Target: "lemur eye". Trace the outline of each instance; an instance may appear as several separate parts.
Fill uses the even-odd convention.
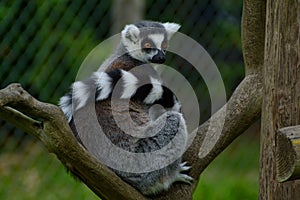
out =
[[[162,42],[161,47],[164,51],[165,50],[167,49],[167,43],[166,42]]]
[[[150,43],[148,42],[147,42],[143,45],[145,46],[143,47],[147,49],[152,47]]]

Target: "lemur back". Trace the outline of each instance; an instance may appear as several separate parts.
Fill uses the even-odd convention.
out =
[[[182,143],[186,143],[187,139],[187,132],[184,118],[180,112],[180,104],[172,91],[164,86],[157,72],[150,63],[163,63],[165,60],[165,55],[168,41],[173,34],[178,30],[180,26],[174,23],[163,23],[147,21],[143,21],[138,23],[127,25],[122,32],[121,42],[115,53],[108,58],[102,65],[99,71],[95,72],[87,79],[82,81],[78,81],[72,84],[71,91],[60,99],[60,106],[65,114],[74,134],[79,142],[84,146],[93,141],[83,141],[81,136],[76,129],[76,123],[74,123],[74,115],[81,110],[95,109],[98,122],[103,131],[109,140],[115,145],[127,151],[135,153],[146,153],[159,150],[168,144],[172,144],[175,153],[176,148],[182,148],[182,145],[174,144],[173,138],[178,134],[182,135],[183,140]],[[168,189],[174,181],[179,181],[190,183],[192,178],[180,172],[190,169],[185,163],[181,163],[180,154],[177,160],[166,167],[150,172],[140,173],[131,173],[112,168],[121,178],[139,190],[146,195],[152,195]],[[130,117],[138,126],[146,126],[145,132],[157,131],[156,135],[144,138],[137,138],[127,133],[119,127],[128,127],[129,121],[126,113],[129,109]],[[156,110],[151,108],[156,104],[161,106]],[[96,147],[96,151],[101,151],[101,147]],[[106,67],[106,71],[101,71],[101,68]],[[116,121],[116,117],[121,120]],[[155,130],[159,126],[160,130]]]

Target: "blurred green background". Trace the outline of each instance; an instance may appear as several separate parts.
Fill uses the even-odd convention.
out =
[[[59,98],[66,93],[74,80],[81,64],[90,51],[102,41],[121,30],[116,28],[116,8],[122,3],[126,3],[128,7],[122,7],[122,13],[129,14],[133,12],[141,13],[143,19],[159,21],[169,21],[178,23],[182,25],[180,31],[198,41],[209,53],[217,65],[225,84],[228,98],[244,76],[244,69],[241,49],[240,28],[242,0],[214,0],[188,1],[178,0],[142,1],[142,6],[134,8],[133,1],[83,0],[21,0],[15,1],[1,0],[0,8],[0,89],[13,82],[18,82],[34,96],[40,100],[57,104]],[[0,120],[0,199],[98,199],[84,184],[74,180],[57,160],[54,155],[49,154],[42,145],[29,135]],[[199,185],[194,195],[194,199],[257,199],[258,187],[258,165],[259,145],[258,136],[259,126],[255,125],[237,140],[212,163],[201,176]],[[210,100],[206,85],[201,76],[183,59],[170,54],[168,58],[169,64],[181,72],[190,82],[198,96],[201,113],[201,122],[205,121],[211,114],[210,107]]]

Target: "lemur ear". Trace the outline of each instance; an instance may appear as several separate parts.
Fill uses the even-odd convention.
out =
[[[177,32],[181,26],[179,24],[175,23],[165,22],[167,23],[163,23],[163,27],[164,26],[166,30],[168,35],[168,39],[170,39],[173,35],[173,34]]]
[[[122,38],[123,42],[131,41],[132,42],[136,43],[138,40],[140,31],[139,31],[138,27],[134,26],[136,25],[131,24],[130,25],[126,25],[121,34],[122,34]]]

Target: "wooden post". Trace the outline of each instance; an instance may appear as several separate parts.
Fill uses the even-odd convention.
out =
[[[262,112],[261,150],[260,155],[260,174],[259,199],[264,200],[292,200],[299,199],[300,195],[300,181],[290,181],[282,183],[278,182],[276,176],[276,147],[279,147],[280,143],[285,141],[277,142],[276,138],[280,140],[287,140],[280,133],[277,137],[278,129],[283,127],[294,126],[300,124],[300,102],[300,32],[300,2],[295,0],[289,0],[285,1],[277,0],[267,0],[266,11],[266,28],[264,58],[264,67],[263,71],[264,85]]]

